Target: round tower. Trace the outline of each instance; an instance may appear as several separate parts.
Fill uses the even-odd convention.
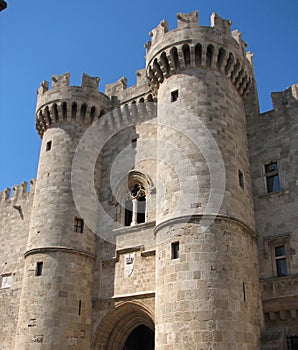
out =
[[[99,78],[93,78],[83,74],[82,86],[78,87],[69,86],[69,73],[52,77],[52,88],[48,90],[48,82],[43,82],[39,88],[36,111],[36,124],[37,130],[42,139],[38,170],[28,242],[25,257],[24,274],[15,349],[62,349],[72,345],[79,349],[88,349],[90,345],[91,319],[91,305],[93,278],[92,273],[95,255],[95,236],[84,223],[84,218],[79,215],[74,204],[71,183],[71,169],[73,157],[80,138],[90,125],[109,109],[109,98],[98,91]]]
[[[159,144],[158,157],[164,161],[159,163],[157,193],[164,193],[157,208],[155,233],[156,237],[156,350],[175,349],[257,349],[260,335],[260,323],[257,250],[246,131],[245,100],[254,79],[251,57],[238,31],[230,32],[231,22],[212,14],[210,27],[198,26],[198,12],[189,14],[178,14],[178,28],[169,32],[166,20],[151,32],[152,41],[147,44],[146,68],[149,80],[158,102]]]

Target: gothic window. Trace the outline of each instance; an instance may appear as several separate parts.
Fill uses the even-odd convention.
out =
[[[144,223],[146,220],[146,193],[144,187],[140,183],[136,182],[129,189],[129,198],[125,202],[125,216],[124,220],[125,226],[133,226],[137,224]]]
[[[116,215],[116,220],[125,226],[133,226],[139,224],[145,223],[147,220],[148,212],[149,208],[148,204],[148,200],[150,200],[153,189],[154,188],[152,182],[148,176],[141,172],[137,170],[131,170],[119,183],[113,191],[113,195],[117,203],[119,204]]]
[[[278,163],[275,161],[273,161],[269,163],[264,165],[265,175],[266,186],[267,188],[267,193],[271,193],[280,191],[280,183],[279,178]]]

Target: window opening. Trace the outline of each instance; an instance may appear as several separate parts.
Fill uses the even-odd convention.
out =
[[[11,287],[12,279],[12,275],[10,274],[6,274],[1,276],[1,289],[9,288]]]
[[[178,259],[179,257],[179,242],[173,242],[171,245],[171,258],[174,259]]]
[[[136,148],[137,144],[137,138],[135,138],[131,140],[132,148]]]
[[[267,190],[268,193],[276,192],[280,191],[280,185],[278,169],[278,165],[276,161],[268,163],[264,166],[265,170],[265,174]]]
[[[78,315],[81,315],[81,310],[82,304],[81,300],[79,300],[78,307]]]
[[[275,258],[277,275],[278,277],[287,276],[288,274],[286,259],[286,251],[285,246],[277,246],[279,247],[275,247]]]
[[[43,262],[37,262],[36,265],[35,276],[41,276],[42,274],[43,266]]]
[[[130,226],[132,221],[132,200],[130,199],[125,202],[125,226]]]
[[[133,226],[137,224],[144,223],[146,220],[146,195],[144,187],[138,183],[135,183],[131,189],[130,190],[129,194],[130,198],[125,202],[125,216],[124,220],[125,226]]]
[[[240,186],[243,190],[244,188],[244,178],[243,174],[241,170],[238,170],[239,187]]]
[[[175,90],[171,92],[171,102],[174,102],[178,100],[178,90]]]
[[[146,202],[146,198],[144,194],[143,196],[139,197],[137,203],[137,223],[144,223],[145,221]]]
[[[287,336],[288,350],[293,350],[298,349],[298,336],[289,336],[288,338]]]
[[[246,286],[244,282],[243,283],[243,301],[246,302]]]
[[[74,231],[79,233],[83,233],[84,226],[84,222],[83,219],[79,218],[75,218],[74,221]]]
[[[48,141],[46,144],[46,151],[50,151],[52,147],[52,141]]]

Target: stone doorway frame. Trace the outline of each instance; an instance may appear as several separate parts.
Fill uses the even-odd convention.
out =
[[[153,312],[142,304],[135,302],[124,302],[119,304],[118,304],[112,309],[102,318],[97,326],[94,338],[92,342],[92,350],[123,350],[127,339],[134,329],[141,325],[143,325],[155,332]]]

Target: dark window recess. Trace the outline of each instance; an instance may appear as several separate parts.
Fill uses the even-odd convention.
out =
[[[171,244],[171,258],[174,259],[178,259],[179,257],[179,242],[175,242]]]
[[[36,265],[35,276],[41,276],[42,274],[43,266],[43,262],[37,262]]]
[[[78,315],[81,315],[81,312],[82,304],[81,300],[79,300],[78,307]]]
[[[287,336],[288,350],[298,350],[298,336],[289,336],[288,338]]]
[[[145,221],[146,203],[146,197],[144,196],[142,196],[138,198],[137,205],[137,223],[144,223]]]
[[[137,138],[131,140],[132,148],[136,148],[137,144]]]
[[[74,231],[79,233],[83,233],[84,226],[84,222],[83,219],[79,218],[75,218],[74,221]]]
[[[50,151],[52,147],[52,141],[48,141],[46,144],[46,151]]]
[[[125,203],[125,226],[130,226],[130,225],[132,221],[132,200],[127,200]]]
[[[278,165],[276,161],[265,165],[264,168],[265,168],[265,172],[267,191],[269,193],[276,192],[280,191],[280,183],[279,178]]]
[[[171,92],[171,102],[174,102],[178,100],[178,90],[175,90]]]
[[[242,172],[240,171],[242,170],[238,170],[239,187],[240,186],[243,190],[244,188],[244,177]]]
[[[246,302],[246,286],[244,282],[243,283],[243,301]]]
[[[279,247],[275,247],[275,258],[277,275],[278,277],[287,276],[288,274],[286,259],[286,253],[285,246],[277,246]]]

